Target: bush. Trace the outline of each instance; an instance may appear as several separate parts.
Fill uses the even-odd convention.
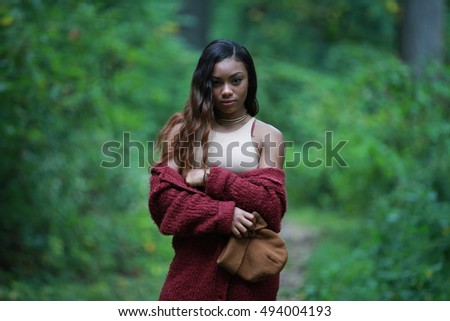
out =
[[[145,142],[154,138],[165,117],[184,103],[192,56],[175,37],[178,25],[175,20],[177,3],[119,2],[102,1],[95,4],[81,1],[61,1],[57,7],[41,0],[29,4],[13,1],[0,5],[1,31],[0,125],[2,157],[0,163],[2,218],[4,222],[0,228],[0,278],[2,285],[0,297],[38,299],[26,294],[29,289],[17,280],[33,284],[47,283],[54,278],[92,282],[106,273],[114,272],[122,275],[149,274],[151,270],[136,272],[136,256],[147,254],[145,244],[155,243],[157,230],[152,229],[146,206],[148,177],[147,168],[139,168],[133,163],[130,168],[107,169],[99,167],[102,160],[101,145],[110,140],[122,140],[123,132],[132,132],[134,140]],[[144,226],[139,217],[144,214],[147,222]],[[173,81],[184,77],[186,81]],[[181,49],[186,53],[180,57]],[[172,60],[177,63],[165,63]]]
[[[334,91],[336,96],[345,95],[349,102],[341,107],[339,114],[322,108],[320,118],[333,117],[336,132],[350,140],[344,154],[350,166],[338,169],[320,168],[321,174],[310,174],[312,170],[300,169],[295,173],[298,181],[304,175],[315,176],[317,180],[314,191],[319,199],[324,192],[328,197],[322,205],[341,210],[348,217],[360,217],[362,227],[348,234],[343,242],[343,254],[329,266],[322,266],[320,272],[311,274],[311,284],[306,287],[307,298],[315,300],[327,299],[413,300],[446,300],[450,297],[449,284],[446,276],[449,272],[449,218],[450,195],[448,189],[449,174],[445,160],[449,158],[450,144],[450,128],[448,124],[450,92],[445,85],[449,80],[449,66],[439,70],[431,67],[423,79],[413,79],[409,74],[409,70],[394,58],[385,56],[383,60],[368,66],[363,63],[351,69],[347,73],[329,66],[330,70],[339,70],[340,76],[346,79],[341,91]],[[322,248],[318,250],[317,259],[313,258],[312,267],[319,263],[324,252],[333,252]],[[337,48],[336,55],[339,51],[351,58],[352,48]],[[307,193],[305,185],[298,185],[296,190],[301,195]],[[331,61],[343,61],[334,57]]]

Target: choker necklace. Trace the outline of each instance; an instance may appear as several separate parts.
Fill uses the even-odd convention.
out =
[[[216,119],[218,123],[224,126],[232,126],[237,124],[241,122],[246,118],[247,114],[248,113],[244,113],[243,115],[233,119],[226,119],[217,117]]]

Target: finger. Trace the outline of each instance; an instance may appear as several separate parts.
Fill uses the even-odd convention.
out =
[[[238,229],[234,227],[233,227],[231,231],[237,238],[242,238],[242,237]]]
[[[242,220],[241,224],[245,226],[247,230],[248,229],[253,229],[254,227],[253,221],[248,220],[244,219],[245,220]]]
[[[249,235],[247,227],[246,228],[243,224],[239,224],[237,227],[242,237],[243,237],[247,238]]]
[[[192,186],[191,172],[193,171],[191,171],[187,173],[185,180],[188,185]]]
[[[247,219],[251,221],[255,220],[254,219],[254,215],[253,214],[248,212],[244,212],[244,215],[243,216]]]

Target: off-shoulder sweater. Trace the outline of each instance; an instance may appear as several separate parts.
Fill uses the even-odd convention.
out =
[[[160,165],[152,168],[148,204],[151,216],[161,232],[166,235],[173,235],[172,242],[175,254],[160,295],[160,300],[276,300],[279,284],[279,275],[257,283],[250,283],[230,274],[222,268],[218,266],[216,262],[230,235],[234,209],[238,207],[249,212],[257,211],[268,224],[268,228],[276,232],[280,231],[282,218],[286,210],[285,175],[283,170],[275,168],[262,168],[236,174],[219,167],[212,167],[204,191],[189,186],[178,172],[165,165]]]

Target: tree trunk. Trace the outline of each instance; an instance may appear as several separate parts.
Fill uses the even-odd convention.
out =
[[[207,43],[208,35],[209,22],[210,12],[210,5],[211,1],[207,0],[184,0],[183,3],[182,16],[186,18],[184,23],[182,24],[181,33],[182,37],[191,45],[196,48],[202,49]]]
[[[445,0],[403,0],[403,17],[401,25],[400,55],[403,60],[412,67],[415,74],[420,75],[424,69],[430,62],[443,62],[444,37]]]

